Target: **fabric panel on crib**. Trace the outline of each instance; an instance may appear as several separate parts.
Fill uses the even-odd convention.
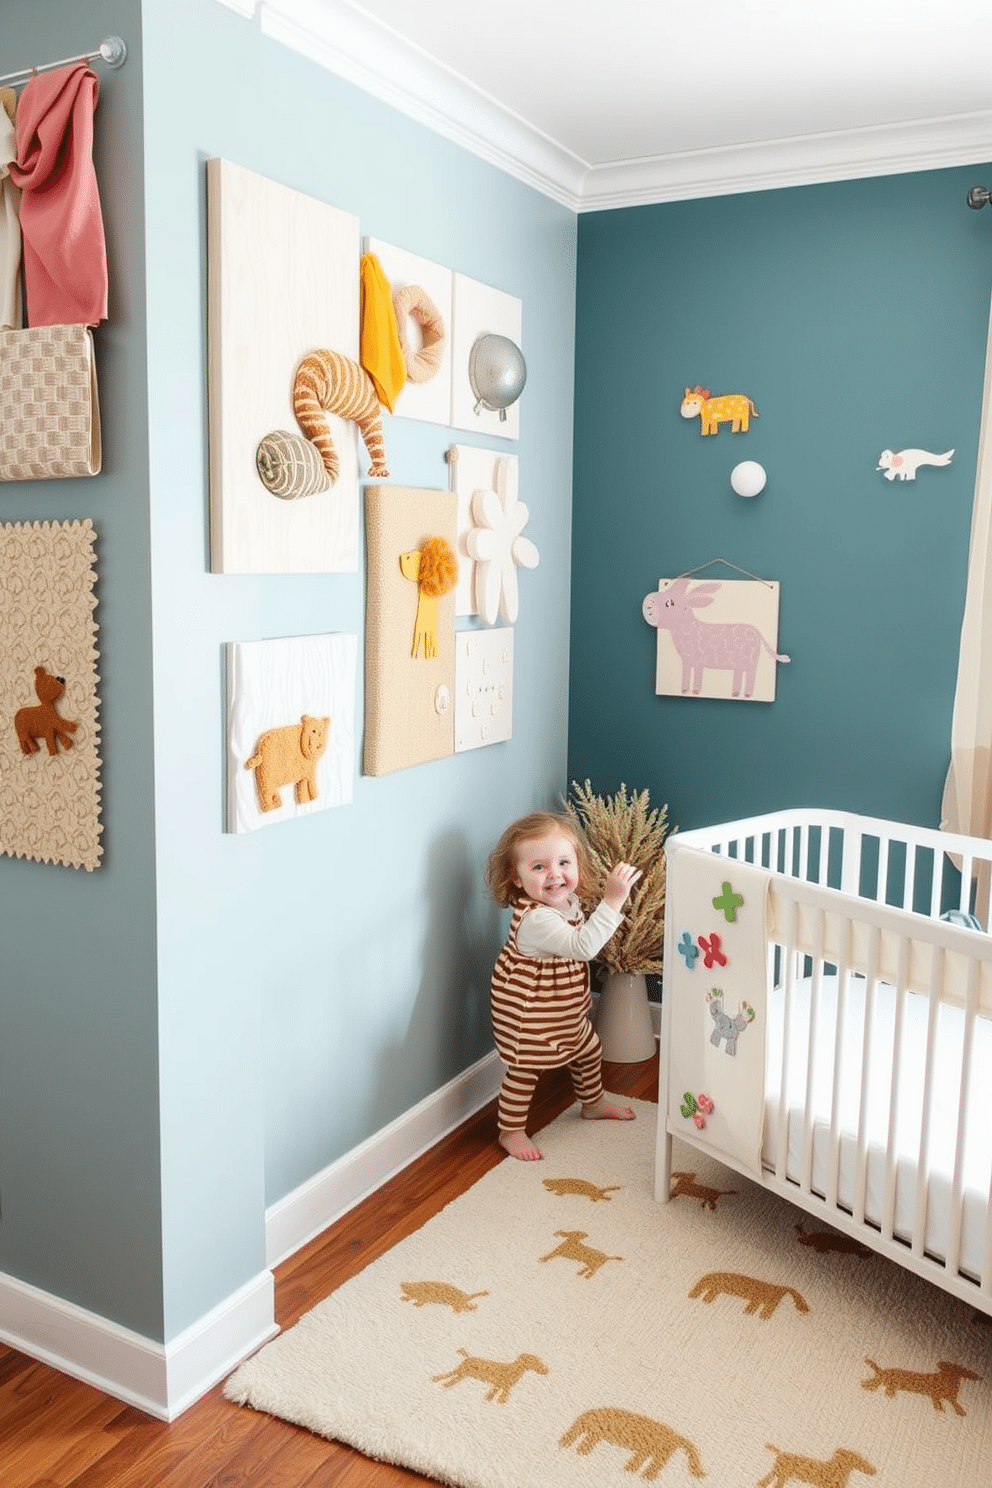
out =
[[[713,1152],[760,1175],[765,1065],[768,889],[768,873],[742,861],[679,846],[676,837],[669,844],[667,891],[673,905],[675,945],[666,946],[667,964],[663,997],[670,1000],[671,1079],[668,1113],[672,1131],[686,1130]],[[712,1104],[712,1111],[700,1104],[700,1095]]]

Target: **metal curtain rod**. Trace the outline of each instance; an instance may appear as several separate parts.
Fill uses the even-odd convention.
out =
[[[21,80],[26,80],[36,73],[74,64],[80,62],[89,62],[99,57],[109,68],[117,69],[126,61],[127,49],[123,40],[117,36],[111,36],[103,40],[97,49],[77,56],[24,68],[0,76],[0,84]]]

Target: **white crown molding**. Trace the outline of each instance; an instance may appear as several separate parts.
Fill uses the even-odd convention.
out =
[[[992,159],[992,110],[978,113],[770,141],[613,164],[588,170],[583,185],[581,211],[586,211],[754,191],[987,162]]]
[[[158,1419],[171,1422],[275,1333],[273,1275],[267,1269],[167,1344],[160,1343],[15,1278],[0,1273],[0,1338],[12,1347],[136,1407]]]
[[[411,44],[343,0],[260,0],[262,33],[285,44],[463,148],[575,211],[586,165],[534,129],[527,122]]]
[[[263,34],[294,49],[444,137],[574,211],[581,212],[986,162],[992,158],[992,111],[776,140],[590,166],[347,0],[217,0],[246,16],[259,12]]]

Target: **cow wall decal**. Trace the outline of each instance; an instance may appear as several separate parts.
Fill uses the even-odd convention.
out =
[[[760,580],[707,581],[691,585],[686,575],[659,581],[658,590],[645,596],[641,610],[647,623],[658,629],[655,694],[775,701],[776,663],[790,661],[790,657],[777,651],[779,584]],[[705,620],[696,612],[713,607]]]
[[[710,391],[697,384],[693,390],[686,386],[680,408],[681,416],[686,419],[700,417],[700,433],[704,436],[719,433],[719,423],[730,422],[732,433],[748,432],[750,418],[760,416],[753,402],[746,395],[735,393],[712,397]]]

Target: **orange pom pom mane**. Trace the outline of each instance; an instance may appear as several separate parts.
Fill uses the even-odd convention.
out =
[[[456,555],[448,542],[442,537],[431,537],[422,545],[418,581],[420,592],[430,597],[438,597],[447,593],[456,586],[458,574],[458,564]]]

